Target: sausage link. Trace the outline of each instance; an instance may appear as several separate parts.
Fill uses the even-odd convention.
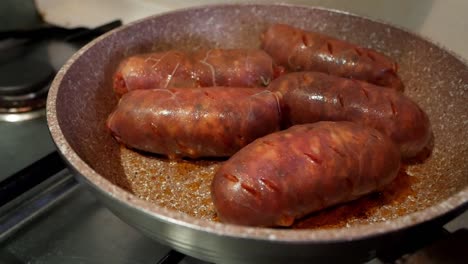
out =
[[[315,72],[298,72],[284,75],[273,81],[268,88],[280,94],[284,122],[288,125],[311,123],[319,121],[350,121],[375,128],[388,136],[399,146],[403,158],[415,157],[428,143],[432,134],[429,118],[421,108],[412,100],[396,90],[381,88],[365,82],[343,78]]]
[[[231,155],[255,139],[278,130],[280,121],[279,102],[275,94],[262,88],[213,87],[209,88],[184,88],[137,90],[125,94],[121,99],[117,107],[107,120],[107,126],[116,139],[130,147],[149,152],[166,155],[170,158],[187,157],[191,158],[208,157],[225,157]]]
[[[190,53],[174,50],[156,53],[150,53],[132,56],[122,61],[114,75],[114,90],[117,95],[121,96],[128,91],[140,89],[161,89],[166,88],[189,87],[229,86],[236,87],[260,87],[268,85],[273,78],[277,69],[273,67],[273,62],[270,56],[262,50],[248,49],[212,49]]]
[[[114,77],[113,85],[114,91],[119,97],[128,92],[133,90],[144,89],[167,88],[178,87],[197,87],[198,84],[195,78],[191,75],[192,63],[184,52],[174,50],[165,52],[142,54],[129,57],[123,60],[119,65]]]
[[[214,177],[211,187],[212,198],[220,220],[227,223],[256,226],[291,226],[295,220],[308,214],[336,204],[346,202],[382,188],[396,177],[400,164],[399,151],[390,139],[373,128],[366,127],[350,122],[324,122],[311,124],[297,125],[283,131],[274,133],[258,139],[239,151],[220,167]]]
[[[200,51],[193,54],[192,59],[194,64],[193,71],[198,80],[201,87],[218,86],[241,87],[264,87],[268,85],[273,78],[274,72],[273,61],[269,55],[262,50],[252,49],[213,49],[205,51]]]
[[[309,32],[283,24],[276,24],[269,27],[263,34],[261,38],[261,44],[263,49],[270,54],[276,63],[285,67],[292,71],[315,71],[327,73],[338,76],[366,81],[377,85],[394,88],[400,91],[404,90],[403,83],[397,75],[397,64],[385,55],[370,49],[365,48],[322,34],[313,32]]]

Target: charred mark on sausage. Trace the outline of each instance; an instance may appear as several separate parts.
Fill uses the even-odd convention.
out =
[[[393,116],[396,116],[397,114],[396,108],[394,102],[390,99],[389,101],[391,108]]]
[[[367,99],[368,101],[369,99],[368,93],[365,88],[361,87],[361,90],[364,94]]]
[[[329,42],[327,42],[327,49],[331,56],[332,54],[333,56],[333,48],[331,43]]]
[[[369,135],[378,141],[381,141],[381,138],[375,134],[373,133],[372,133]]]
[[[314,163],[315,163],[319,165],[323,164],[322,163],[322,160],[316,156],[310,153],[303,153],[306,157],[308,159]]]
[[[329,146],[330,148],[331,149],[340,156],[344,158],[345,156],[346,158],[346,155],[335,147],[331,146]]]
[[[340,94],[338,94],[338,99],[341,107],[343,108],[344,107],[344,103],[343,96]]]
[[[260,178],[260,180],[258,180],[266,186],[266,187],[275,192],[279,192],[280,190],[280,188],[273,182],[269,180],[264,178]]]
[[[206,91],[204,91],[204,95],[209,98],[213,100],[215,100],[215,99],[211,94]]]
[[[239,179],[235,176],[231,174],[223,174],[224,177],[228,180],[234,183],[240,182],[239,181]]]
[[[195,150],[177,141],[175,141],[175,143],[179,149],[191,155],[193,155],[195,152]]]
[[[301,34],[303,35],[301,36],[303,44],[307,47],[309,46],[308,39],[307,41],[307,36],[305,34]]]
[[[359,48],[356,48],[354,49],[358,56],[362,56],[362,53]]]
[[[273,142],[265,140],[261,142],[264,144],[270,146],[275,146]]]
[[[241,186],[242,188],[253,196],[257,198],[259,198],[259,194],[255,188],[244,183],[241,183]]]

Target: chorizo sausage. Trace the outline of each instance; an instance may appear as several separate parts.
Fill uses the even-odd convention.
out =
[[[396,177],[400,164],[400,157],[398,149],[390,139],[375,129],[348,122],[328,122],[324,121],[312,124],[297,125],[285,130],[268,135],[258,139],[242,149],[221,166],[214,176],[211,187],[211,194],[219,219],[224,222],[242,225],[261,226],[290,226],[297,219],[311,213],[339,203],[347,202],[379,189],[389,183]]]
[[[188,87],[234,86],[239,87],[260,87],[268,85],[273,78],[275,73],[273,62],[270,56],[262,50],[252,49],[212,49],[210,50],[203,50],[191,53],[174,50],[162,52],[142,54],[129,57],[123,60],[119,65],[114,77],[114,90],[118,97],[131,90],[146,89]]]
[[[275,63],[283,66],[292,71],[315,71],[327,73],[338,76],[356,79],[366,81],[380,86],[391,87],[403,92],[404,87],[402,82],[397,75],[397,64],[385,55],[370,49],[361,47],[326,35],[314,32],[309,32],[283,24],[276,24],[269,27],[263,34],[261,38],[261,43],[262,47],[267,53],[271,55]]]
[[[428,143],[432,135],[432,132],[429,119],[425,112],[413,101],[403,94],[395,90],[381,88],[365,82],[343,78],[315,72],[299,72],[286,74],[273,81],[268,88],[280,94],[284,122],[288,125],[311,123],[319,121],[351,121],[372,127],[387,135],[399,146],[403,158],[415,157]]]
[[[120,63],[114,75],[113,82],[114,91],[119,97],[131,90],[146,89],[180,87],[197,87],[198,85],[195,78],[191,75],[192,63],[183,52],[175,50],[165,52],[141,54],[132,56],[125,59]]]
[[[219,86],[240,87],[266,87],[274,77],[274,68],[272,58],[262,50],[258,49],[212,49],[205,51],[201,51],[194,53],[192,57],[194,64],[193,71],[201,87]]]
[[[154,153],[166,155],[170,158],[228,157],[255,139],[278,130],[280,122],[279,102],[275,94],[262,88],[214,87],[208,88],[183,88],[136,90],[125,94],[120,100],[116,108],[107,121],[107,126],[117,140],[132,148]]]

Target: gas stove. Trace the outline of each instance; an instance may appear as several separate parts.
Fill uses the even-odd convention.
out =
[[[0,42],[0,132],[2,136],[0,140],[0,168],[0,180],[4,180],[9,176],[55,150],[49,135],[45,117],[45,104],[49,85],[58,69],[64,61],[57,62],[54,66],[48,57],[54,50],[53,46],[58,46],[52,42],[39,41],[41,42],[8,39]],[[68,44],[61,45],[68,45],[67,54],[61,55],[67,58],[78,49]]]
[[[19,28],[0,29],[9,34],[22,37],[8,38],[0,36],[0,263],[187,263],[206,263],[177,252],[146,237],[120,220],[104,207],[80,184],[73,177],[57,153],[48,131],[45,116],[45,101],[50,82],[63,63],[88,40],[118,25],[114,22],[100,27],[67,29],[44,24],[38,17],[33,5],[24,5],[29,12],[22,10],[22,14],[29,13],[31,24]],[[463,259],[468,241],[468,211],[439,229],[413,241],[402,242],[401,248],[392,249],[367,263],[445,263],[452,260],[457,263]],[[376,6],[365,7],[367,1],[361,1],[363,13],[372,14]],[[341,7],[334,1],[316,1],[329,7]],[[393,17],[397,23],[400,15],[395,13]],[[434,3],[432,8],[446,8]],[[392,20],[392,14],[386,14],[385,18]],[[435,17],[429,12],[428,17]]]

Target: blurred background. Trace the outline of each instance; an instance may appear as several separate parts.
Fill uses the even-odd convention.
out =
[[[466,44],[468,40],[467,28],[468,24],[467,14],[468,8],[468,1],[464,0],[377,0],[355,0],[351,1],[333,0],[304,0],[270,1],[263,0],[257,1],[237,1],[231,0],[227,1],[211,0],[181,1],[127,0],[103,0],[99,1],[89,0],[36,0],[35,2],[43,19],[51,23],[66,26],[96,26],[120,17],[126,23],[146,16],[175,9],[204,4],[246,2],[298,4],[320,6],[342,10],[373,18],[380,19],[409,29],[427,36],[462,55],[468,59],[468,49]],[[15,6],[20,2],[31,2],[31,0],[9,1],[2,0],[2,4],[6,2],[15,2]],[[0,6],[0,10],[6,10]],[[29,22],[25,19],[24,23]]]

